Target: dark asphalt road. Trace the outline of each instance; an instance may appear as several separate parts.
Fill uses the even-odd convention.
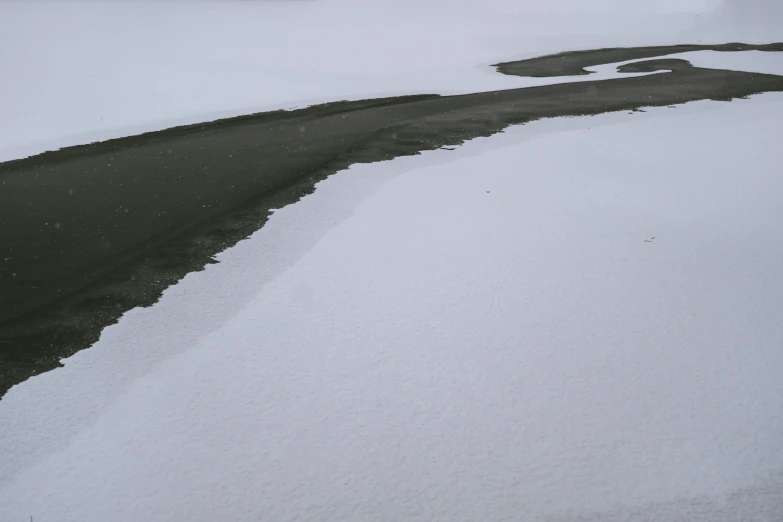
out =
[[[328,104],[298,111],[279,111],[178,128],[48,153],[0,165],[0,397],[15,383],[58,366],[60,359],[94,343],[103,327],[113,323],[129,308],[153,304],[165,288],[211,261],[213,256],[264,225],[269,208],[278,208],[313,190],[314,183],[353,163],[378,161],[462,142],[473,137],[491,135],[508,126],[546,117],[586,115],[707,99],[728,100],[768,91],[783,91],[783,76],[694,68],[686,60],[666,59],[625,67],[624,72],[667,69],[670,73],[445,97],[432,95]],[[742,44],[733,44],[725,49],[720,46],[684,46],[584,51],[497,65],[506,74],[545,76],[585,74],[582,67],[701,49],[730,50]],[[763,50],[783,50],[783,44],[772,44]]]

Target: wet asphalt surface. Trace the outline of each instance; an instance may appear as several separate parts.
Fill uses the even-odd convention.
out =
[[[648,76],[573,83],[454,96],[428,95],[333,103],[294,111],[276,111],[172,129],[61,150],[0,164],[0,398],[15,384],[60,365],[59,360],[93,344],[104,327],[117,321],[126,310],[155,303],[165,288],[213,261],[213,256],[262,227],[271,209],[286,206],[312,191],[316,182],[354,163],[379,161],[461,143],[470,138],[492,135],[511,125],[549,117],[586,115],[709,99],[725,101],[764,92],[783,91],[783,76],[698,68],[678,58],[649,59],[673,53],[700,50],[738,51],[743,50],[783,51],[783,43],[758,46],[739,44],[613,49],[571,52],[497,65],[499,73],[539,77],[587,74],[584,67],[635,59],[649,60],[620,68],[621,72],[672,71]]]

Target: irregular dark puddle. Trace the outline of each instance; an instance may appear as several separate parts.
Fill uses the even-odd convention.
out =
[[[783,76],[698,68],[683,60],[669,58],[625,65],[620,72],[672,71],[655,75],[552,85],[447,97],[430,95],[332,103],[301,110],[263,113],[70,148],[0,164],[0,388],[0,398],[14,384],[61,365],[59,360],[95,343],[102,329],[133,307],[153,305],[163,290],[190,272],[202,269],[217,254],[263,226],[271,208],[280,208],[312,192],[315,183],[353,163],[380,161],[456,144],[475,137],[489,136],[511,125],[549,117],[587,115],[704,100],[729,100],[763,92],[783,91]],[[783,43],[763,45],[680,46],[579,51],[496,65],[501,73],[525,76],[584,75],[584,67],[699,50],[733,51],[742,50],[783,51]]]
[[[563,76],[574,76],[591,74],[585,68],[600,65],[656,57],[673,54],[700,51],[734,52],[751,51],[761,51],[770,52],[783,51],[783,43],[776,43],[760,45],[737,43],[729,43],[716,45],[682,45],[633,48],[609,48],[593,50],[571,51],[524,60],[494,64],[498,71],[504,74],[539,78]]]

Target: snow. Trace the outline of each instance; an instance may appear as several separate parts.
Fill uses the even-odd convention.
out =
[[[0,85],[0,162],[48,150],[179,125],[267,110],[298,107],[341,99],[359,99],[402,94],[478,92],[537,83],[496,74],[489,64],[566,50],[601,47],[682,43],[707,38],[718,42],[780,36],[780,24],[761,34],[758,24],[730,25],[716,0],[676,0],[649,2],[565,0],[542,2],[538,0],[413,0],[223,1],[157,2],[143,0],[131,2],[63,1],[0,1],[0,67],[5,79]]]
[[[0,519],[45,521],[294,520],[500,520],[691,521],[783,519],[783,369],[781,188],[776,141],[783,119],[783,94],[768,94],[730,103],[704,102],[638,113],[540,121],[458,147],[378,164],[354,166],[320,183],[315,193],[274,213],[265,228],[219,256],[219,262],[169,288],[155,307],[133,310],[104,331],[98,344],[64,361],[64,367],[16,385],[0,405]],[[58,147],[245,113],[330,101],[415,93],[447,94],[612,77],[616,64],[594,68],[596,75],[564,79],[526,79],[498,75],[488,64],[570,49],[660,44],[780,41],[783,12],[774,0],[603,1],[399,1],[322,0],[281,2],[1,2],[0,15],[0,162]],[[783,74],[780,54],[699,52],[676,55],[700,66]]]
[[[15,386],[0,403],[0,447],[15,449],[0,453],[0,511],[7,520],[238,520],[590,520],[781,520],[783,476],[783,299],[783,238],[777,144],[783,113],[783,95],[769,94],[729,103],[704,102],[637,113],[540,121],[458,147],[371,165],[357,165],[328,179],[301,202],[275,211],[265,228],[219,256],[220,262],[170,288],[155,307],[131,311],[93,347],[65,361],[65,367]]]
[[[780,24],[783,20],[783,4],[777,0],[724,0],[715,6],[714,12],[719,18],[711,22],[721,24],[725,27],[730,26],[735,30],[747,32],[753,31],[757,38],[769,38],[772,34],[774,38],[780,38]]]

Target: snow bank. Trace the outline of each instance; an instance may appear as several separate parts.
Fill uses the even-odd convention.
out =
[[[538,122],[457,149],[353,167],[321,183],[315,193],[275,213],[265,228],[220,256],[221,262],[169,289],[154,308],[134,311],[105,331],[98,345],[67,360],[65,367],[14,387],[0,404],[0,446],[14,450],[0,453],[0,511],[9,520],[246,520],[535,520],[549,515],[554,520],[781,520],[783,475],[783,341],[782,218],[777,132],[783,117],[783,96],[775,93],[729,103],[702,102],[674,109]]]
[[[680,43],[697,38],[692,29],[701,13],[710,13],[714,2],[706,0],[651,2],[561,0],[548,2],[499,0],[413,1],[324,0],[312,2],[295,1],[107,2],[0,2],[0,66],[5,80],[0,85],[0,162],[46,150],[185,124],[272,109],[299,107],[321,102],[402,94],[473,92],[522,86],[524,81],[495,74],[489,64],[570,49]]]

